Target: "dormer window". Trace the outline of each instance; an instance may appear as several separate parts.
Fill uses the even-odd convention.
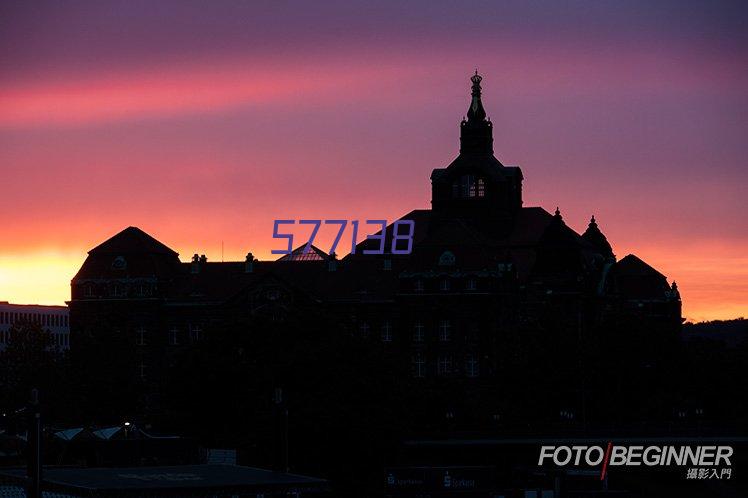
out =
[[[457,198],[481,198],[485,197],[486,191],[486,186],[484,178],[478,177],[474,175],[462,175],[453,185],[453,196]]]
[[[121,284],[115,283],[112,288],[112,296],[115,297],[123,297],[125,294],[124,288]]]
[[[477,287],[476,279],[471,277],[467,281],[466,286],[466,290],[470,291],[474,291],[478,288]]]
[[[440,281],[440,290],[443,291],[449,291],[450,289],[450,280],[447,278],[445,278]]]

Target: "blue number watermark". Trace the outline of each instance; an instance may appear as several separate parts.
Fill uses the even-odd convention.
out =
[[[394,255],[406,255],[412,253],[415,224],[414,220],[396,220],[392,227],[390,253]],[[322,224],[327,225],[338,225],[338,230],[333,243],[329,251],[330,254],[334,253],[338,246],[350,221],[342,219],[321,220],[309,219],[298,220],[298,225],[313,225],[312,229],[303,250],[304,255],[310,252]],[[379,225],[379,230],[373,234],[367,235],[366,240],[380,241],[375,249],[363,249],[363,255],[385,255],[387,236],[387,220],[365,220],[366,225]],[[295,225],[297,220],[274,220],[273,238],[286,240],[286,249],[272,249],[270,253],[287,255],[293,252],[294,233],[280,232],[281,225]],[[359,225],[359,220],[351,220],[351,254],[356,254]]]

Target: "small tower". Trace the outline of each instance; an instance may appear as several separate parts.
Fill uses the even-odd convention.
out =
[[[612,248],[604,234],[600,230],[593,215],[586,230],[582,236],[582,238],[588,242],[607,259],[615,259],[615,256],[612,250]]]

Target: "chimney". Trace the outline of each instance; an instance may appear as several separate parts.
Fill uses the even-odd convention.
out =
[[[192,258],[191,267],[191,273],[195,274],[199,273],[200,267],[200,258],[198,254],[194,254]]]
[[[250,252],[246,255],[245,264],[245,273],[251,273],[253,272],[254,262],[255,260],[252,253]]]
[[[334,252],[329,255],[328,264],[328,272],[332,272],[337,270],[337,263],[338,263],[336,254]]]

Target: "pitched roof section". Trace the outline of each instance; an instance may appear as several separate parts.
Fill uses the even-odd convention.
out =
[[[291,254],[287,254],[278,259],[279,262],[293,262],[316,261],[326,260],[329,256],[329,255],[312,244],[309,251],[306,254],[304,251],[307,245],[305,244],[298,247],[291,252]]]
[[[616,265],[615,270],[618,275],[625,276],[653,276],[665,279],[665,276],[651,266],[633,254],[629,254],[618,262]]]
[[[135,253],[146,254],[155,254],[174,255],[179,256],[176,252],[138,228],[130,226],[88,252],[89,255],[120,254],[131,254]]]

